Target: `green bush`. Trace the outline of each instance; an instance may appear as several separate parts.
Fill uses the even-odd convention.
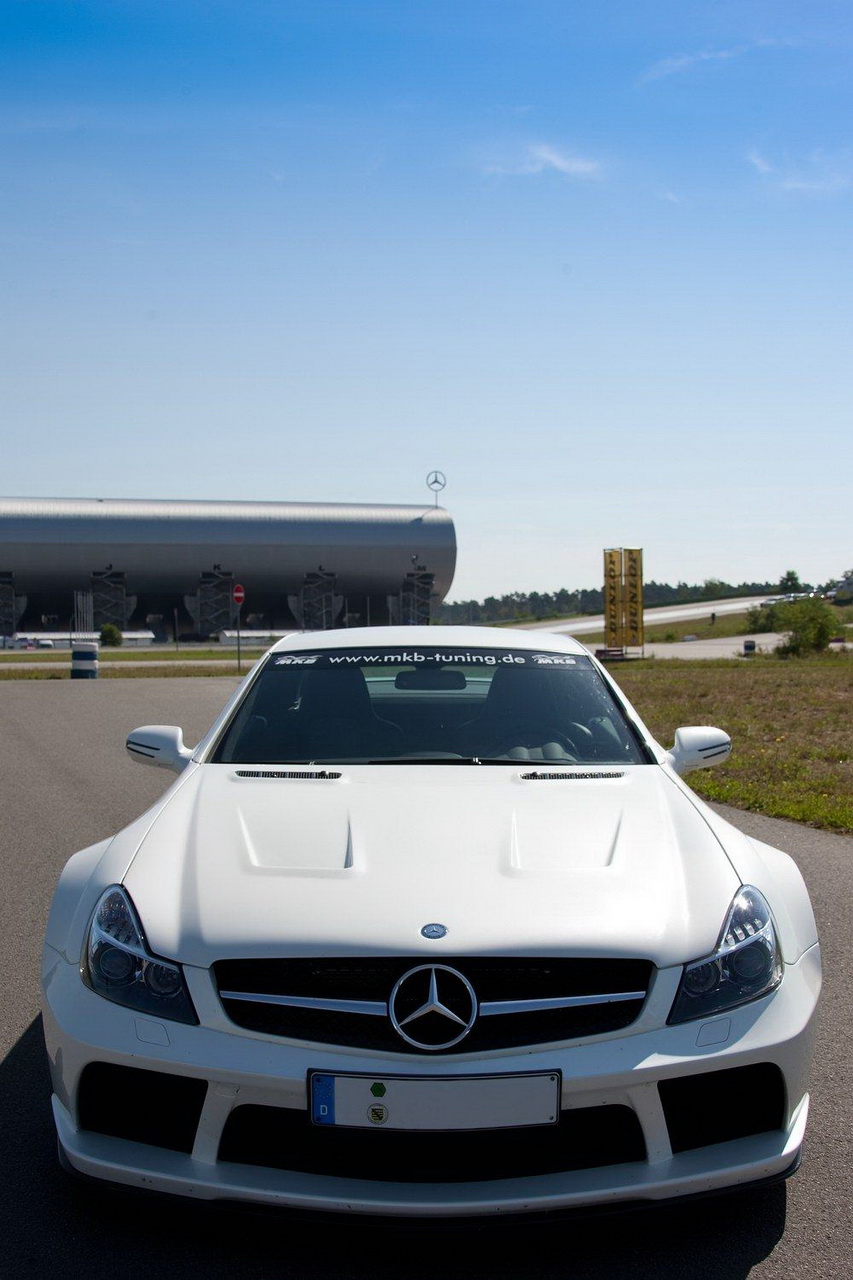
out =
[[[100,644],[104,647],[120,647],[123,643],[123,636],[119,627],[114,624],[105,624],[100,631]]]
[[[782,657],[797,657],[826,650],[837,628],[836,618],[831,610],[822,599],[812,598],[775,606],[774,610],[778,617],[779,626],[774,628],[788,633],[785,641],[776,648],[776,653]]]
[[[765,605],[750,608],[747,612],[745,623],[740,632],[745,635],[758,634],[783,630],[778,612],[780,605]]]

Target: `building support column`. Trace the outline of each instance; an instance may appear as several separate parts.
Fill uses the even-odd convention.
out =
[[[389,607],[393,620],[401,625],[429,625],[431,617],[431,603],[434,586],[434,574],[428,572],[425,566],[415,563],[412,571],[406,575],[397,598],[389,597]]]
[[[11,638],[14,634],[16,626],[14,574],[3,571],[0,575],[0,636]]]
[[[109,568],[101,571],[93,571],[90,578],[92,603],[92,614],[93,630],[99,631],[103,626],[110,624],[124,632],[136,598],[126,596],[126,573]]]
[[[306,574],[301,591],[298,596],[288,596],[288,605],[304,631],[320,631],[334,628],[344,604],[344,596],[336,593],[337,579],[336,574],[325,570],[320,565],[317,571]]]
[[[232,598],[234,579],[231,571],[224,571],[217,564],[212,570],[201,574],[196,601],[196,610],[191,609],[192,597],[185,597],[185,602],[191,615],[196,623],[199,635],[206,638],[233,627],[235,623],[235,609]]]

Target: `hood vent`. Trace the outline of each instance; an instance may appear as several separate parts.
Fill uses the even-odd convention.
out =
[[[262,779],[309,780],[333,780],[341,778],[341,772],[317,771],[283,771],[261,770],[241,770],[236,770],[236,776],[241,778]]]
[[[605,779],[617,779],[625,776],[625,771],[588,771],[580,773],[556,772],[533,772],[520,775],[522,779],[534,781],[543,780],[582,780]]]

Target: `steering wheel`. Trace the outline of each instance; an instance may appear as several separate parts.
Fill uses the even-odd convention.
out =
[[[546,743],[554,743],[561,747],[572,762],[577,762],[581,755],[575,742],[561,730],[553,725],[531,722],[519,721],[502,729],[499,741],[488,755],[499,756],[509,755],[511,751],[521,748],[541,747]]]

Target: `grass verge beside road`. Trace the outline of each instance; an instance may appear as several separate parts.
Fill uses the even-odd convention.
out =
[[[721,615],[714,623],[707,617],[662,623],[651,625],[647,613],[644,638],[646,643],[671,643],[684,640],[687,635],[692,636],[699,640],[737,637],[746,633],[747,611],[739,613]],[[605,633],[601,632],[580,635],[578,639],[588,647],[594,649],[605,644]]]
[[[120,649],[103,647],[99,650],[98,659],[101,664],[149,662],[163,664],[182,663],[186,664],[198,660],[225,660],[233,657],[236,663],[236,646],[185,648],[178,649],[130,647]],[[11,666],[25,664],[69,664],[71,660],[71,651],[67,647],[63,649],[0,651],[0,669],[7,664]],[[243,645],[243,655],[261,656],[267,646],[251,646]]]
[[[853,656],[834,654],[815,658],[783,661],[768,656],[739,663],[728,661],[643,661],[621,665],[613,673],[660,743],[670,746],[678,725],[714,724],[730,733],[733,740],[732,758],[719,768],[691,773],[686,780],[702,797],[741,808],[837,831],[853,832]]]
[[[138,667],[119,664],[99,664],[99,679],[127,679],[157,677],[238,676],[236,656],[229,660],[211,660],[206,666],[201,662],[191,665],[186,662],[160,663],[151,660]],[[0,682],[15,680],[70,680],[70,662],[67,668],[57,670],[55,665],[45,664],[33,669],[17,669],[13,666],[0,665]],[[247,656],[242,660],[242,675],[246,675],[258,656]]]

